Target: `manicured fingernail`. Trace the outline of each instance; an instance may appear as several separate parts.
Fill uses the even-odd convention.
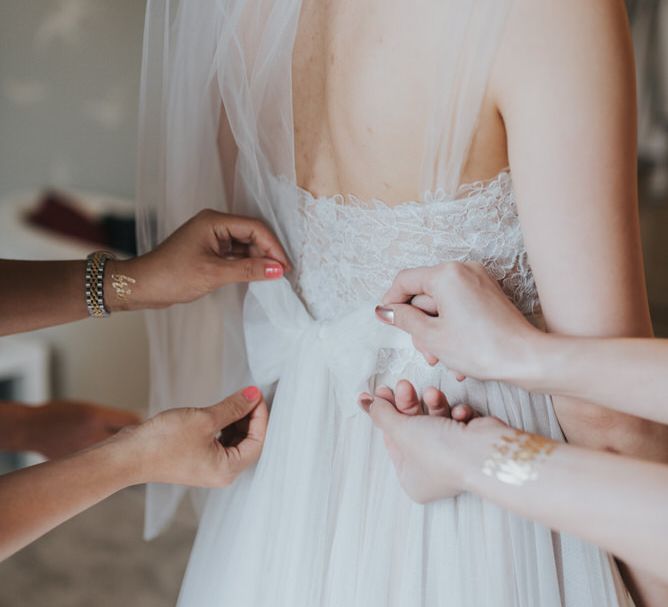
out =
[[[394,310],[391,308],[378,305],[375,309],[375,313],[380,320],[388,324],[394,324]]]
[[[451,415],[456,419],[462,419],[466,417],[467,415],[467,411],[465,407],[461,405],[458,405],[451,409]]]
[[[367,393],[362,393],[358,398],[358,402],[364,411],[368,411],[369,407],[373,402],[373,397]]]
[[[265,277],[272,279],[276,279],[282,277],[284,273],[283,267],[279,264],[269,264],[265,266]]]
[[[256,400],[260,393],[260,391],[257,387],[253,386],[249,386],[242,391],[242,393],[245,399],[250,402]]]

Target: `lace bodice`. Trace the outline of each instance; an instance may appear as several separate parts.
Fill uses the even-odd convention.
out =
[[[320,320],[329,320],[349,311],[357,305],[380,298],[400,270],[413,267],[434,265],[446,261],[476,261],[482,263],[493,276],[499,280],[504,290],[523,313],[530,316],[539,310],[538,298],[519,223],[510,174],[502,171],[495,179],[462,187],[454,198],[440,191],[426,195],[424,202],[408,202],[390,206],[378,200],[365,202],[352,197],[314,197],[304,190],[299,190],[302,246],[297,266],[296,289],[313,316]]]

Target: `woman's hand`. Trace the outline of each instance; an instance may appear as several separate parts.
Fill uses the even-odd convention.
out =
[[[110,311],[167,307],[174,304],[191,302],[228,284],[233,283],[278,279],[291,269],[287,256],[275,235],[259,220],[220,213],[212,210],[205,210],[190,219],[154,250],[142,256],[126,261],[109,260],[105,273],[105,301]]]
[[[432,267],[406,270],[399,273],[377,309],[379,319],[410,333],[415,346],[430,364],[436,364],[439,360],[458,373],[480,379],[511,379],[517,375],[517,369],[531,364],[533,344],[544,335],[531,325],[507,298],[499,286],[479,264],[452,262]]]
[[[450,406],[444,394],[435,388],[428,388],[423,395],[424,407],[411,383],[401,380],[394,391],[386,387],[381,387],[372,395],[365,393],[360,396],[360,404],[369,414],[373,422],[384,434],[385,443],[401,484],[408,495],[419,504],[445,498],[454,497],[466,489],[467,479],[471,470],[478,471],[497,437],[507,426],[495,418],[478,418],[474,410],[468,405]]]
[[[122,431],[110,441],[118,446],[117,452],[134,463],[131,475],[136,484],[150,482],[181,484],[202,487],[223,487],[232,483],[240,473],[258,460],[263,446],[268,420],[268,411],[263,395],[257,388],[249,387],[230,396],[218,404],[205,408],[184,408],[170,410],[159,414],[138,426]]]
[[[108,440],[76,454],[0,476],[0,503],[4,504],[0,524],[0,560],[9,556],[63,522],[127,486],[149,482],[174,483],[205,487],[222,487],[228,485],[246,468],[256,462],[260,454],[266,431],[268,412],[263,396],[257,388],[251,387],[234,394],[217,405],[202,409],[176,409],[162,413],[134,428],[126,428]]]

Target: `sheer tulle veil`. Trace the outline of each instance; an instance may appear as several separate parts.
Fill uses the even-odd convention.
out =
[[[140,251],[148,251],[197,211],[207,208],[259,217],[272,227],[293,259],[299,254],[299,238],[294,229],[296,206],[275,204],[281,184],[295,182],[292,93],[292,53],[302,7],[302,0],[148,0],[144,42],[140,108],[138,203],[138,234]],[[438,36],[431,41],[436,59],[433,76],[432,113],[424,133],[423,174],[415,192],[437,191],[456,192],[502,31],[512,0],[424,0],[416,4],[416,11],[425,6],[437,16]],[[243,306],[246,288],[228,287],[200,301],[147,314],[151,357],[151,413],[179,405],[206,406],[254,380],[247,361],[244,326],[264,322],[256,307]],[[157,485],[148,487],[146,537],[154,537],[167,525],[185,491],[184,487]],[[275,305],[273,301],[262,301],[263,307]]]

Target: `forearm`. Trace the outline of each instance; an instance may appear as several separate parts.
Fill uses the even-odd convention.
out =
[[[538,333],[532,337],[527,364],[516,367],[507,379],[532,391],[580,399],[625,413],[668,424],[668,341],[656,339],[606,339],[574,338]]]
[[[25,405],[11,401],[0,401],[0,452],[17,452],[30,450],[29,418],[31,413],[30,409]]]
[[[5,475],[0,477],[0,502],[2,509],[0,520],[0,560],[3,560],[60,524],[123,488],[139,482],[139,473],[136,462],[116,441],[112,440],[65,459],[45,463]]]
[[[569,397],[554,397],[553,402],[560,423],[565,435],[571,443],[590,448],[618,453],[636,459],[665,464],[668,460],[668,426],[664,425],[600,406],[592,405],[583,400]],[[644,563],[632,560],[621,564],[621,572],[637,607],[657,607],[665,605],[668,600],[668,581],[663,577],[661,581],[657,582],[655,570],[647,570]],[[625,482],[617,476],[617,487],[622,486],[624,495],[635,492],[634,484]],[[638,513],[640,520],[645,516],[638,507]],[[624,552],[619,551],[623,558],[627,558]],[[629,506],[629,512],[633,512],[634,506]],[[614,494],[610,493],[609,499],[614,499]],[[643,538],[642,545],[646,545],[646,538]],[[594,475],[592,483],[598,482]]]
[[[500,379],[517,384],[530,391],[548,393],[554,396],[554,404],[561,426],[569,442],[589,448],[611,451],[637,458],[668,463],[668,392],[668,378],[665,371],[668,364],[668,341],[648,338],[604,338],[570,337],[542,333],[535,330],[524,334],[519,344],[512,349],[517,355],[498,361]]]
[[[0,260],[0,336],[34,330],[80,320],[88,317],[85,295],[85,260],[65,261],[22,261]],[[131,260],[108,260],[105,268],[103,289],[105,306],[110,313],[125,310],[139,310],[151,306],[151,291],[160,291],[160,286],[139,278],[139,257]]]
[[[477,438],[477,456],[472,457],[466,485],[471,491],[516,513],[556,529],[577,535],[619,556],[635,566],[668,582],[668,571],[665,566],[668,561],[668,544],[660,539],[668,536],[668,513],[665,506],[668,500],[668,467],[657,464],[636,461],[611,454],[596,452],[561,444],[542,462],[534,461],[534,467],[537,477],[518,486],[501,481],[494,473],[490,476],[483,472],[484,463],[494,450],[489,437]]]
[[[0,260],[0,335],[12,334],[83,319],[88,315],[84,295],[85,261],[18,261]]]
[[[207,295],[228,284],[281,278],[291,267],[285,252],[272,232],[258,220],[204,210],[189,220],[151,252],[130,260],[108,260],[104,268],[104,305],[108,312],[163,308],[178,303],[188,303]],[[85,294],[85,261],[22,261],[0,260],[0,335],[22,332],[83,319],[88,315]]]
[[[263,396],[257,388],[249,387],[230,396],[221,402],[206,408],[181,408],[162,413],[133,428],[128,428],[102,443],[64,459],[49,462],[0,477],[0,561],[58,525],[123,488],[147,482],[170,483],[212,488],[227,486],[245,469],[256,462],[259,458],[266,431],[268,412]],[[228,446],[221,438],[221,429],[227,429]],[[237,430],[234,426],[242,420],[244,430]]]

